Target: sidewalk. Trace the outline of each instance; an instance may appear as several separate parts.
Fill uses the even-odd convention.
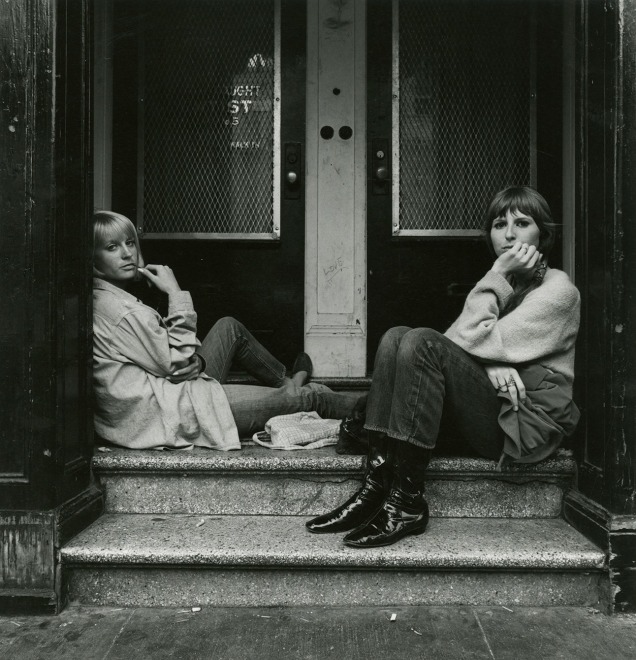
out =
[[[609,617],[585,608],[521,608],[513,611],[500,607],[413,607],[387,608],[203,608],[199,611],[182,608],[133,609],[70,607],[57,617],[0,617],[0,657],[14,660],[63,659],[91,660],[200,659],[239,660],[333,659],[360,660],[413,660],[422,658],[514,659],[620,660],[636,658],[636,615],[617,615]]]

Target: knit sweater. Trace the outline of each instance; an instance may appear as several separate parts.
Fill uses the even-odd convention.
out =
[[[474,357],[483,362],[515,365],[538,364],[564,376],[571,391],[574,374],[575,343],[580,319],[580,294],[564,272],[556,269],[547,269],[542,284],[528,294],[517,308],[500,319],[501,311],[514,290],[505,277],[491,270],[479,281],[469,294],[460,315],[447,331],[445,335]]]

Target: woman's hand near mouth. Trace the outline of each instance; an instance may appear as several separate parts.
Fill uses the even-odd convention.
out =
[[[497,258],[492,267],[493,271],[498,273],[505,277],[512,275],[519,279],[527,279],[533,276],[536,267],[540,264],[543,255],[537,250],[536,246],[525,243],[517,242],[511,247],[505,248],[501,255]]]
[[[181,289],[172,270],[169,266],[148,264],[143,268],[139,268],[138,272],[144,276],[155,286],[161,291],[167,294],[175,293],[181,291]]]

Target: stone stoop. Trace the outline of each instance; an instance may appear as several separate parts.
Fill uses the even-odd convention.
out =
[[[72,604],[134,606],[219,606],[370,605],[472,605],[533,606],[573,605],[603,608],[603,554],[560,519],[433,518],[425,535],[407,538],[388,548],[357,550],[342,545],[340,535],[312,535],[303,528],[304,516],[237,516],[129,514],[106,514],[62,550],[66,595]]]
[[[192,513],[230,515],[316,515],[332,509],[349,497],[359,486],[365,463],[364,456],[339,456],[332,447],[315,450],[279,451],[251,445],[239,451],[219,452],[202,449],[169,452],[116,449],[95,455],[92,466],[106,494],[105,511],[111,513]],[[539,518],[560,516],[564,492],[572,483],[577,465],[567,452],[561,452],[555,457],[535,466],[516,466],[497,472],[493,461],[480,458],[434,457],[428,469],[427,495],[432,517],[488,517]]]
[[[606,609],[608,580],[604,553],[560,518],[562,496],[575,477],[575,463],[566,451],[536,466],[518,466],[497,472],[493,461],[475,458],[437,457],[430,464],[427,491],[432,517],[426,534],[407,538],[390,547],[364,550],[346,548],[338,535],[311,535],[304,527],[305,519],[333,508],[357,488],[365,460],[359,456],[338,456],[333,449],[280,451],[246,445],[241,451],[225,453],[199,449],[176,452],[114,450],[96,453],[93,467],[106,495],[106,514],[62,548],[61,557],[66,596],[72,603],[125,606],[355,605],[474,604],[513,606],[577,605]]]

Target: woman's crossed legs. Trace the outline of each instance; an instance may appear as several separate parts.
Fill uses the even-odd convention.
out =
[[[240,437],[250,437],[253,433],[263,430],[267,421],[274,416],[299,412],[315,411],[324,419],[341,419],[350,415],[354,407],[363,395],[335,392],[324,385],[313,382],[300,387],[291,381],[287,381],[283,386],[275,388],[247,385],[223,385]]]
[[[496,460],[500,455],[503,444],[503,437],[497,421],[501,403],[481,364],[448,338],[436,331],[428,328],[395,327],[386,332],[382,338],[376,356],[371,389],[369,394],[365,427],[370,430],[384,433],[391,438],[408,442],[426,449],[443,446],[457,440],[446,433],[440,434],[440,427],[451,428],[466,443],[481,455]]]

